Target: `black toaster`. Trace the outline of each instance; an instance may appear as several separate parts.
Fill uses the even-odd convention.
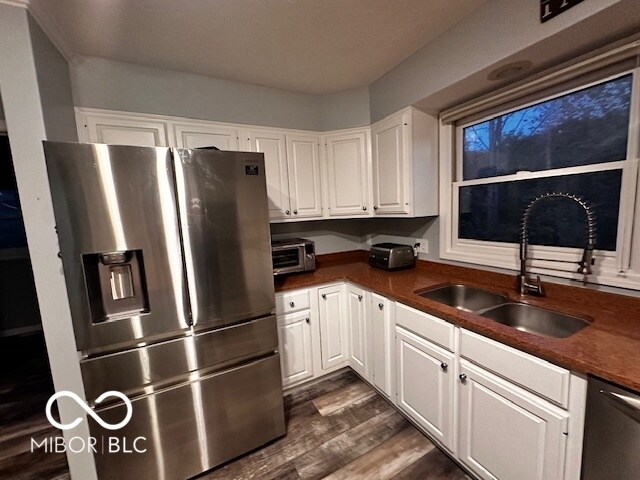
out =
[[[393,243],[379,243],[372,246],[369,253],[369,264],[374,267],[388,270],[392,270],[411,267],[415,266],[415,261],[414,250],[412,246]]]

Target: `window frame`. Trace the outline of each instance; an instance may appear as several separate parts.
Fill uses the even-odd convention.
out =
[[[594,273],[586,278],[587,282],[640,290],[640,183],[638,161],[640,154],[640,67],[628,68],[577,84],[575,77],[561,83],[572,84],[565,89],[554,86],[553,93],[521,101],[510,101],[508,108],[484,108],[485,114],[481,111],[446,123],[440,115],[440,257],[444,259],[513,270],[519,270],[519,244],[495,242],[458,238],[459,210],[459,191],[462,186],[497,183],[610,170],[622,169],[622,179],[616,248],[615,252],[598,250],[593,253],[596,263],[593,268]],[[632,87],[626,159],[616,161],[531,172],[518,172],[513,174],[469,180],[463,180],[462,162],[463,128],[512,112],[624,76],[632,74]],[[528,271],[534,274],[546,275],[582,281],[586,280],[577,271],[578,263],[582,256],[583,249],[530,245],[529,251]],[[472,102],[464,106],[465,113],[474,108]],[[558,262],[575,262],[575,269],[571,264]]]

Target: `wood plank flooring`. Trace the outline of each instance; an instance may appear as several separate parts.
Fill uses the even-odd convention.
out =
[[[40,333],[34,335],[0,338],[0,479],[41,480],[58,480],[69,479],[68,468],[65,453],[45,453],[41,449],[31,452],[31,437],[38,441],[50,436],[54,436],[59,432],[50,425],[45,416],[46,403],[54,391],[43,338]]]
[[[395,410],[376,392],[348,369],[333,377],[284,397],[287,422],[287,435],[263,447],[200,476],[197,480],[292,480],[309,479],[342,480],[462,480],[468,478],[462,470]]]
[[[398,413],[376,392],[348,369],[323,381],[296,391],[284,397],[287,426],[286,436],[198,477],[198,480],[289,480],[312,479],[343,480],[461,480],[467,478],[462,470]],[[40,450],[30,453],[30,437],[40,439],[58,433],[49,424],[44,415],[45,404],[53,390],[44,345],[40,336],[0,340],[0,358],[2,366],[0,373],[0,479],[49,480],[69,480],[69,474],[65,454],[45,454]]]

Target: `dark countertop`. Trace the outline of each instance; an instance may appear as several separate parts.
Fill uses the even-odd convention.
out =
[[[276,291],[292,290],[342,280],[350,281],[389,298],[444,319],[452,323],[532,354],[569,369],[597,376],[640,392],[640,298],[601,292],[578,287],[546,283],[546,297],[521,297],[516,291],[516,275],[508,275],[426,261],[418,261],[415,268],[391,272],[370,267],[367,262],[367,252],[355,251],[317,257],[318,268],[313,272],[296,274],[276,279]],[[484,318],[419,296],[414,292],[447,283],[461,283],[499,292],[514,300],[589,319],[590,325],[570,337],[558,339],[529,334]]]

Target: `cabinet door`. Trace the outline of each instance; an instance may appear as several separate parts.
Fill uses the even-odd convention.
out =
[[[313,377],[312,343],[311,336],[311,327],[310,323],[311,319],[309,310],[278,317],[278,333],[282,374],[284,387],[292,385]]]
[[[325,138],[327,161],[327,168],[329,203],[329,216],[354,215],[369,215],[367,202],[368,190],[366,132],[329,136]]]
[[[397,405],[427,431],[453,452],[453,390],[455,385],[453,372],[455,355],[401,328],[396,328],[397,382]]]
[[[287,135],[287,157],[289,185],[291,200],[291,218],[308,217],[322,217],[321,188],[319,158],[319,137],[295,135]]]
[[[233,128],[214,125],[200,124],[175,124],[175,137],[176,146],[180,148],[196,148],[214,146],[221,150],[234,151],[239,151],[239,133],[237,129]]]
[[[321,348],[321,355],[322,367],[324,370],[343,365],[349,360],[347,318],[342,285],[337,285],[318,289],[318,294]]]
[[[410,132],[407,128],[409,120],[406,114],[395,116],[372,127],[372,158],[374,182],[374,209],[376,214],[408,214],[410,210],[406,200],[405,183],[405,175],[407,175],[407,156],[406,135]]]
[[[85,124],[87,129],[88,141],[92,143],[100,143],[122,145],[145,146],[167,146],[167,127],[164,122],[144,119],[130,118],[118,116],[104,116],[87,114],[85,118]]]
[[[384,393],[395,401],[394,390],[394,353],[395,347],[394,343],[393,302],[377,294],[371,293],[371,306],[370,310],[372,337],[372,349],[371,347],[372,359],[371,363],[372,375],[374,384]]]
[[[369,323],[369,300],[367,297],[367,292],[360,288],[351,285],[347,285],[346,290],[346,298],[348,313],[350,362],[352,368],[365,379],[369,379],[369,349],[371,345],[370,336],[371,333]]]
[[[281,219],[290,217],[290,200],[286,153],[286,144],[284,134],[252,130],[248,132],[248,139],[251,151],[263,153],[265,158],[265,168],[269,209],[269,214],[271,219]]]
[[[459,402],[459,459],[481,478],[489,479],[548,480],[562,479],[566,438],[562,432],[566,432],[568,413],[490,373],[462,359],[460,367]]]

